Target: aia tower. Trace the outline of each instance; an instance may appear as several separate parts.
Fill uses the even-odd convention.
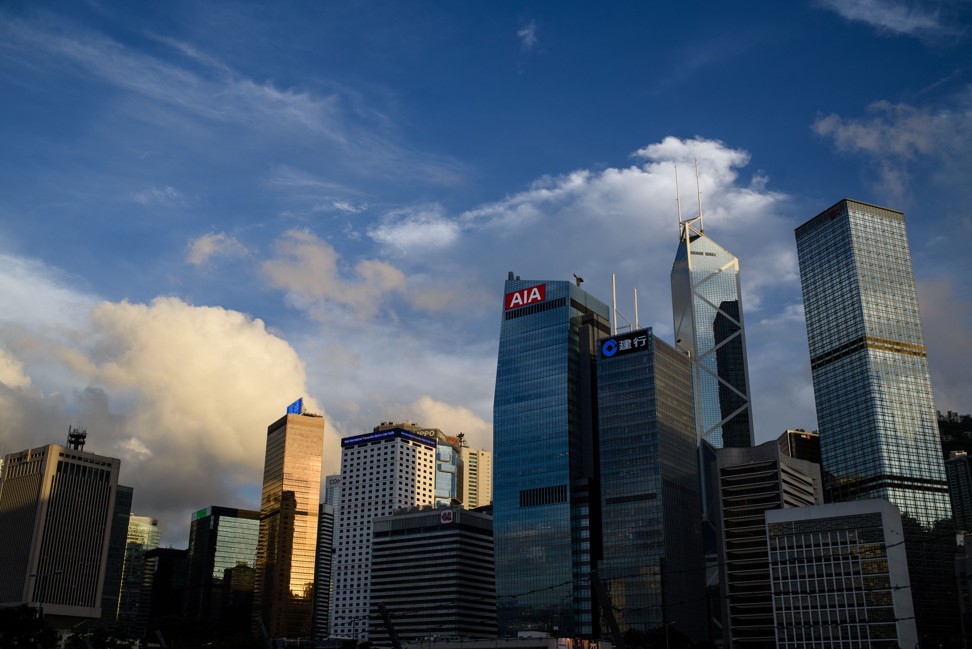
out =
[[[562,636],[598,638],[612,614],[623,630],[649,631],[670,627],[697,638],[702,627],[703,576],[701,547],[696,547],[700,516],[690,360],[645,329],[611,336],[610,307],[569,281],[522,280],[511,273],[505,284],[494,405],[494,534],[498,620],[501,636],[536,630]],[[598,601],[591,581],[596,573],[610,601]]]

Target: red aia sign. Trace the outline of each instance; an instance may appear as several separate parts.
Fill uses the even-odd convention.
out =
[[[509,293],[505,295],[505,309],[507,310],[520,307],[531,304],[541,302],[545,300],[545,284],[536,286]]]

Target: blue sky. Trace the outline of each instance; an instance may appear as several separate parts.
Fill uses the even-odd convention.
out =
[[[906,212],[938,407],[966,412],[972,407],[972,295],[966,278],[972,233],[972,2],[822,1],[784,3],[702,3],[685,7],[637,3],[236,3],[8,2],[0,6],[0,333],[0,453],[64,439],[68,424],[87,426],[91,450],[123,458],[122,481],[135,487],[135,512],[162,518],[164,539],[182,545],[190,511],[212,504],[256,507],[265,429],[299,395],[328,417],[325,470],[338,471],[338,436],[366,431],[381,421],[407,419],[466,435],[472,445],[491,448],[491,403],[504,278],[510,269],[527,279],[569,279],[576,271],[593,294],[609,301],[611,273],[617,273],[620,311],[633,320],[632,289],[638,289],[640,320],[668,341],[672,332],[669,274],[677,242],[674,165],[679,164],[683,212],[697,210],[693,165],[698,160],[706,232],[740,258],[758,442],[771,439],[785,427],[816,427],[792,229],[846,196]]]

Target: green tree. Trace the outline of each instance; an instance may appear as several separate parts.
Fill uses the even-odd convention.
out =
[[[4,608],[0,609],[0,649],[54,649],[57,645],[57,634],[44,620],[38,618],[36,610],[24,604],[18,607]]]

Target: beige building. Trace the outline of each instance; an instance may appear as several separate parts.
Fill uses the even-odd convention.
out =
[[[69,628],[88,619],[100,617],[111,526],[117,491],[120,460],[55,444],[8,454],[3,462],[3,477],[0,488],[0,607],[24,603],[41,608],[49,623],[56,628]]]
[[[255,626],[260,619],[270,636],[293,638],[310,636],[311,630],[312,605],[320,491],[323,441],[325,421],[319,414],[286,414],[268,427],[264,474],[260,513],[260,527],[257,554],[253,611]]]
[[[492,504],[492,466],[493,455],[491,451],[462,447],[461,456],[463,467],[459,498],[465,508],[471,509]]]

